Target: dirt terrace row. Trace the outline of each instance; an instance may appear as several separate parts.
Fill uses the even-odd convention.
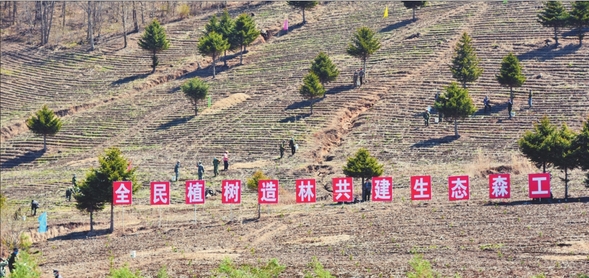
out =
[[[103,118],[98,115],[94,115],[88,116],[93,119],[98,119]],[[81,124],[76,124],[76,126],[85,126],[84,121],[80,121]],[[266,114],[268,112],[268,108],[259,112]],[[275,145],[271,145],[273,146],[271,147],[272,151],[270,152],[275,152]],[[317,112],[321,112],[321,108],[317,108],[319,109],[316,109],[316,115],[318,113]],[[106,116],[111,115],[113,114],[105,111]],[[182,98],[179,99],[184,103],[187,102]],[[295,99],[290,102],[295,102],[296,96],[296,94],[294,95]],[[184,130],[191,130],[190,125],[189,127]],[[234,114],[230,111],[229,110],[227,114]],[[265,116],[264,118],[269,118],[271,119],[272,117]],[[236,122],[231,120],[229,121],[223,121],[226,122]],[[270,107],[274,107],[276,106],[270,105],[267,106]],[[350,29],[352,31],[355,27],[355,26]],[[238,107],[237,109],[241,109],[242,111],[244,110]],[[256,135],[254,135],[250,137],[256,137]],[[313,54],[309,55],[306,56],[308,56],[315,55]],[[227,128],[227,130],[232,130],[229,128]],[[142,96],[143,99],[146,96]],[[282,100],[281,103],[285,103]],[[73,131],[74,134],[77,131]],[[239,123],[239,117],[238,119],[237,123],[238,121]],[[279,81],[283,81],[285,80],[281,80]],[[164,93],[160,91],[162,94]],[[329,98],[331,99],[331,95]],[[113,131],[116,130],[115,128]],[[334,106],[337,107],[337,105]],[[126,118],[129,119],[131,118]],[[259,144],[254,144],[257,145]]]
[[[348,151],[339,153],[341,159],[358,147],[368,146],[370,150],[382,154],[379,158],[390,161],[401,159],[417,163],[422,159],[433,159],[444,162],[472,157],[480,147],[486,155],[507,157],[518,148],[516,142],[524,131],[532,127],[532,123],[547,115],[557,124],[565,122],[574,129],[579,129],[589,113],[589,109],[585,104],[588,100],[583,76],[587,70],[586,65],[578,62],[587,59],[588,51],[584,48],[574,51],[542,49],[538,51],[539,46],[521,47],[514,49],[516,54],[526,58],[534,55],[534,59],[523,59],[522,64],[528,80],[522,88],[517,88],[514,109],[516,116],[513,120],[507,120],[506,101],[509,97],[508,88],[501,88],[494,78],[500,66],[500,58],[508,53],[504,50],[491,47],[495,42],[494,36],[489,25],[500,22],[504,19],[515,17],[516,22],[529,27],[510,32],[503,44],[517,44],[523,41],[542,41],[543,35],[539,32],[529,32],[535,22],[532,5],[515,3],[504,6],[498,3],[488,10],[497,16],[484,16],[485,20],[476,22],[470,29],[485,72],[478,82],[468,87],[478,112],[473,116],[459,123],[459,131],[463,138],[453,142],[453,127],[450,123],[438,124],[431,124],[429,128],[424,128],[422,114],[427,106],[433,106],[434,94],[451,81],[451,76],[446,66],[450,61],[449,57],[441,62],[439,66],[428,69],[406,83],[397,85],[370,111],[359,117],[357,126],[343,148]],[[489,95],[493,105],[491,113],[483,114],[482,100],[485,95]],[[534,108],[528,109],[527,101],[527,89],[532,89],[534,93]],[[565,51],[566,55],[559,55],[553,58],[554,52]],[[484,35],[477,30],[486,30]]]
[[[243,223],[227,223],[229,209],[198,208],[199,225],[189,223],[193,216],[191,208],[174,211],[174,219],[164,219],[162,228],[158,228],[158,210],[142,209],[128,211],[126,236],[99,237],[88,239],[72,239],[68,241],[48,241],[34,245],[47,256],[43,268],[57,267],[74,275],[96,275],[107,272],[107,263],[101,264],[77,253],[91,252],[106,260],[108,254],[115,257],[116,264],[130,263],[136,269],[155,272],[164,261],[173,275],[187,275],[196,271],[201,275],[210,274],[222,257],[229,257],[238,263],[256,263],[274,258],[290,267],[286,275],[294,276],[303,269],[312,256],[316,256],[334,274],[346,277],[369,274],[402,276],[410,270],[408,262],[414,254],[421,254],[432,263],[432,267],[446,276],[457,274],[472,277],[518,276],[525,277],[541,273],[551,276],[565,276],[583,272],[587,267],[586,257],[589,253],[583,246],[586,236],[585,203],[530,205],[519,205],[419,204],[360,204],[352,206],[325,206],[296,211],[283,207],[273,207],[271,212],[263,211],[261,220]],[[140,260],[128,258],[130,250],[135,250]],[[117,226],[120,231],[120,219],[117,213]],[[233,208],[234,217],[240,214]],[[149,265],[140,262],[150,260]]]

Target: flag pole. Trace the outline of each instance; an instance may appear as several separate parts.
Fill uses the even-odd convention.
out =
[[[161,207],[162,206],[158,207],[159,217],[158,228],[161,227]]]
[[[122,206],[122,219],[123,233],[123,235],[125,230],[124,219],[124,206]]]
[[[197,224],[197,208],[195,203],[194,208],[194,216],[195,224]]]

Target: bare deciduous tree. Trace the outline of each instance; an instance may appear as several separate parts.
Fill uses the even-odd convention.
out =
[[[48,43],[52,23],[54,8],[55,1],[42,1],[39,3],[40,7],[39,12],[41,24],[41,45],[44,45]]]
[[[87,40],[89,41],[90,45],[90,50],[93,51],[94,49],[94,41],[93,32],[94,34],[93,25],[93,10],[94,2],[92,1],[88,1],[88,4],[86,8],[87,17],[88,21],[87,36]]]
[[[133,18],[134,28],[133,32],[136,33],[139,31],[138,25],[137,16],[135,1],[133,1],[132,18]]]
[[[126,6],[124,1],[121,2],[122,12],[122,19],[123,29],[124,47],[122,48],[126,48],[127,46],[127,34],[126,21],[127,13]]]

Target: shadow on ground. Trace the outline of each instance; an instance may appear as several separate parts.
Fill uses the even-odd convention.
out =
[[[281,123],[285,123],[292,122],[306,118],[312,115],[310,113],[306,113],[304,114],[296,115],[288,117],[285,118],[279,121]]]
[[[165,123],[164,123],[157,127],[157,130],[165,130],[170,128],[176,126],[187,123],[189,121],[196,116],[192,115],[191,116],[187,116],[180,118],[173,119]]]
[[[435,138],[422,141],[419,142],[411,146],[411,148],[431,148],[439,145],[444,144],[450,143],[460,138],[460,136],[456,137],[452,135],[451,135],[439,138]]]
[[[43,155],[46,152],[42,149],[40,150],[34,151],[30,151],[20,156],[15,157],[7,160],[3,162],[0,168],[5,169],[9,169],[18,166],[22,164],[30,163],[34,161]]]
[[[91,237],[108,234],[111,231],[108,229],[101,229],[103,230],[93,229],[95,230],[91,233],[88,231],[74,232],[59,236],[53,237],[54,238],[49,238],[48,241],[69,240],[88,239],[86,238]]]
[[[550,199],[548,198],[540,199],[540,201],[536,200],[522,200],[518,201],[500,202],[489,202],[483,206],[506,206],[529,205],[551,204],[568,203],[589,203],[589,197],[582,197],[580,198],[568,198],[568,200],[556,198]]]
[[[525,60],[532,60],[536,59],[539,61],[545,61],[571,54],[577,51],[581,47],[577,44],[569,44],[560,48],[554,48],[553,45],[550,45],[535,49],[517,56],[520,61]]]
[[[118,86],[123,85],[136,80],[145,78],[149,76],[151,74],[149,73],[145,73],[141,74],[137,74],[132,76],[128,76],[112,82],[111,85],[116,86]]]
[[[411,19],[406,19],[402,21],[401,21],[383,28],[378,32],[382,33],[385,32],[389,32],[400,28],[405,26],[408,25],[414,21]]]

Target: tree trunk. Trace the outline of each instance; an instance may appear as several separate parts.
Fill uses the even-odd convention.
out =
[[[412,10],[413,12],[413,16],[412,20],[415,21],[416,21],[416,8],[415,6]]]
[[[43,152],[46,152],[47,151],[47,147],[46,140],[47,136],[45,133],[43,136]]]
[[[213,78],[215,78],[216,74],[216,55],[214,54],[212,55],[213,61],[212,60],[213,72]]]
[[[126,48],[127,46],[127,39],[126,22],[126,18],[127,16],[126,11],[126,7],[125,2],[121,2],[122,8],[122,17],[123,29],[124,47],[122,48]]]
[[[137,19],[137,15],[135,3],[137,2],[133,1],[133,7],[132,14],[134,26],[134,31],[132,32],[137,33],[139,31]]]
[[[224,63],[224,67],[228,67],[226,54],[227,50],[225,50],[224,53],[224,59],[223,57]]]
[[[582,46],[582,41],[584,37],[583,28],[582,26],[580,29],[579,27],[578,39],[579,37],[579,46]]]
[[[511,102],[513,102],[514,96],[513,91],[513,87],[510,86],[510,98]]]
[[[111,212],[110,229],[110,233],[113,233],[114,231],[114,206],[112,202],[111,203]]]
[[[307,23],[306,22],[305,14],[305,10],[303,7],[302,10],[303,24]]]
[[[314,99],[312,98],[309,100],[311,101],[310,110],[310,114],[313,114],[313,109]]]
[[[361,82],[366,83],[367,79],[367,70],[366,65],[367,61],[367,57],[364,57],[363,60],[363,65],[364,75],[363,79],[365,79]]]
[[[101,25],[102,21],[101,19],[102,5],[103,1],[98,1],[100,2],[95,2],[94,7],[93,15],[94,25],[93,23],[94,29],[98,34],[97,38],[100,39],[101,35]]]
[[[46,44],[45,37],[46,29],[45,31],[46,25],[45,27],[46,22],[45,17],[45,9],[46,3],[45,1],[41,1],[40,13],[41,19],[41,25],[40,23],[41,30],[40,35],[41,33],[41,40],[40,44],[41,46]]]
[[[198,114],[197,103],[195,99],[195,108],[194,106],[195,110],[195,116],[199,115]]]
[[[543,162],[542,165],[543,169],[543,173],[546,173],[546,162]]]
[[[66,18],[66,1],[64,1],[62,5],[62,29],[65,28]]]
[[[241,49],[240,54],[240,65],[243,65],[243,57],[244,47],[242,44],[240,51]]]
[[[459,136],[457,126],[458,126],[457,119],[454,119],[454,123],[455,137],[458,138],[459,138]]]
[[[155,49],[153,52],[152,59],[152,73],[154,73],[156,69],[158,62],[156,54],[156,53]]]
[[[555,45],[555,49],[558,45],[558,40],[557,31],[558,33],[557,28],[559,28],[555,26],[554,29],[554,33]]]
[[[90,211],[90,232],[93,232],[93,211]]]
[[[463,81],[462,84],[462,86],[465,90],[466,88],[466,81]]]
[[[88,19],[88,26],[87,37],[90,44],[90,50],[93,51],[94,49],[93,27],[92,10],[92,1],[88,1],[87,13]]]
[[[42,1],[41,4],[41,45],[44,45],[48,43],[50,33],[51,29],[55,2],[53,1]]]
[[[140,2],[141,14],[141,21],[143,26],[145,25],[144,16],[144,3],[142,2]]]
[[[569,181],[568,177],[568,173],[567,168],[564,169],[565,175],[565,201],[567,201],[568,197],[568,181]]]
[[[258,214],[257,218],[260,219],[261,217],[261,206],[258,202]]]
[[[16,19],[17,13],[17,2],[15,2],[17,1],[13,2],[12,20],[12,25],[16,25],[17,21]]]

